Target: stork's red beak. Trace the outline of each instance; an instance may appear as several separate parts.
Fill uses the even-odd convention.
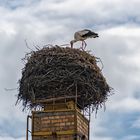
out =
[[[72,41],[70,42],[71,48],[73,48],[73,42]]]

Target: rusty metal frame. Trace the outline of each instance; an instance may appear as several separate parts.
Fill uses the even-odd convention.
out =
[[[47,99],[37,100],[33,101],[33,103],[47,103],[56,101],[60,100],[69,99],[80,97],[81,96],[76,96],[78,95],[74,96],[67,96],[54,98]]]
[[[29,136],[29,132],[31,133],[33,132],[29,130],[29,119],[33,119],[32,118],[29,114],[27,117],[26,132],[26,140],[28,140]]]

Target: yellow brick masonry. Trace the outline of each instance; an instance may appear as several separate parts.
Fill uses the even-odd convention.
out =
[[[52,140],[54,139],[52,135],[52,134],[54,131],[57,135],[57,140],[74,140],[74,136],[77,132],[77,140],[80,140],[80,136],[84,135],[86,136],[86,140],[88,140],[88,130],[89,124],[88,120],[78,111],[77,113],[77,110],[68,110],[70,111],[64,110],[61,111],[48,111],[50,112],[44,111],[37,111],[33,112],[32,127],[32,140]]]

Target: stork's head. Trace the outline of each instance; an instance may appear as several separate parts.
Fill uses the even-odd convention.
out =
[[[71,48],[73,48],[73,44],[78,41],[76,40],[71,40],[70,42]]]

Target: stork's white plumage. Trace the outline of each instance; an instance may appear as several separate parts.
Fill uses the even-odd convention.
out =
[[[72,48],[73,48],[73,44],[78,41],[82,41],[82,47],[81,47],[83,51],[87,45],[85,41],[86,39],[90,38],[94,38],[99,37],[98,34],[90,30],[86,29],[83,30],[75,32],[74,36],[74,40],[70,41],[71,47]],[[84,49],[83,47],[84,45]]]

